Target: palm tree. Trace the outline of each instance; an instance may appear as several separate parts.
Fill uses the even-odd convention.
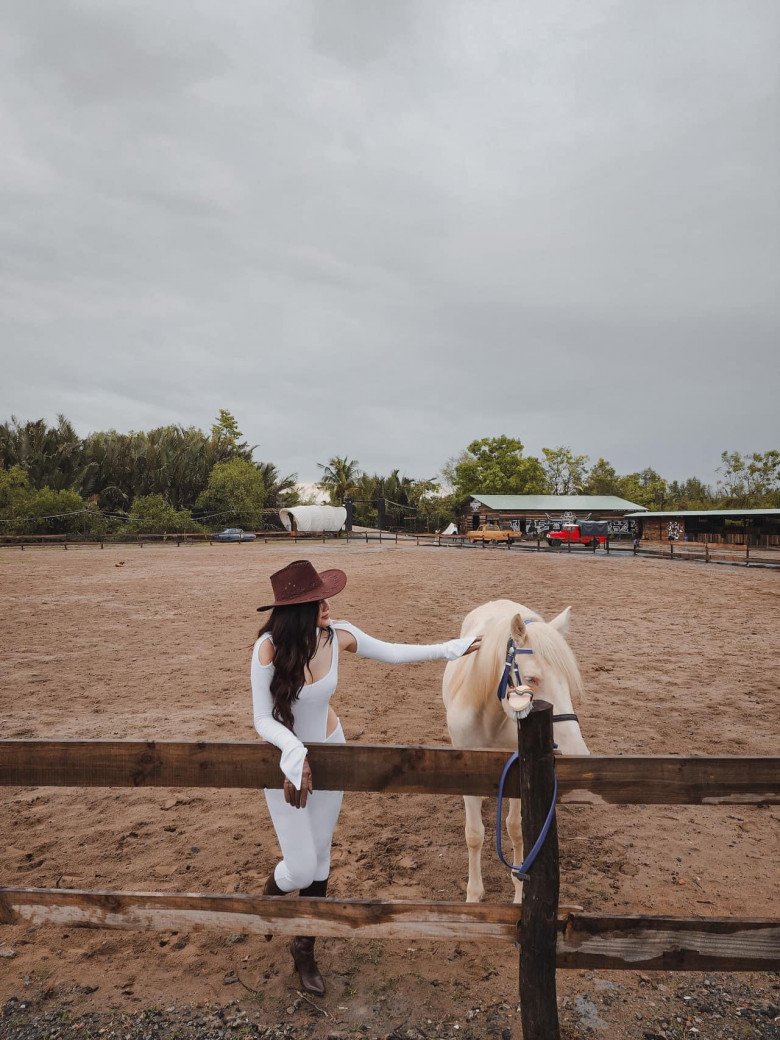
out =
[[[263,479],[266,491],[266,508],[278,508],[296,504],[299,498],[296,488],[297,474],[289,474],[284,477],[280,477],[277,467],[270,462],[264,463],[255,464]]]
[[[55,490],[69,489],[79,482],[82,465],[82,443],[70,422],[62,415],[58,415],[56,426],[49,427],[45,419],[22,423],[14,416],[0,427],[0,463],[5,469],[18,464],[25,470],[33,487],[39,489],[47,486]]]
[[[360,472],[357,460],[349,460],[346,456],[342,457],[335,456],[326,464],[316,464],[324,471],[318,486],[329,493],[331,504],[340,505],[346,497],[354,491]]]

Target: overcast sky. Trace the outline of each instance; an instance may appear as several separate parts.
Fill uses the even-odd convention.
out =
[[[311,481],[329,456],[348,453],[366,470],[430,476],[473,438],[503,433],[520,437],[529,452],[563,444],[629,471],[653,465],[669,478],[713,477],[721,451],[778,448],[777,414],[780,277],[780,4],[775,0],[468,0],[274,0],[3,0],[0,28],[0,350],[0,419],[69,416],[79,431],[144,429],[171,422],[208,427],[221,406],[230,409],[259,457]]]

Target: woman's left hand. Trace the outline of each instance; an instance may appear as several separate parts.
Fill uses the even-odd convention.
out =
[[[475,637],[472,643],[466,650],[463,655],[464,656],[474,653],[478,651],[481,645],[482,639],[482,635]]]
[[[305,808],[308,796],[313,790],[312,773],[307,759],[305,759],[303,764],[301,784],[300,789],[296,789],[289,779],[285,778],[283,787],[285,800],[287,803],[297,808]]]

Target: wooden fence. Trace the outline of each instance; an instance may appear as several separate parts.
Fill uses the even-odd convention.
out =
[[[39,534],[13,535],[0,534],[0,548],[4,548],[58,547],[64,549],[89,546],[103,548],[107,545],[122,546],[139,546],[171,545],[182,546],[206,543],[210,545],[227,544],[253,544],[250,540],[231,542],[218,540],[213,533],[195,532],[176,533],[112,534],[101,536],[96,535],[62,534],[43,535]],[[254,541],[263,543],[274,542],[323,541],[339,536],[333,532],[289,532],[281,530],[260,530],[252,533],[256,536]]]
[[[568,555],[585,553],[628,554],[641,557],[688,561],[710,564],[772,569],[780,568],[780,550],[746,545],[739,550],[715,543],[695,542],[644,543],[641,547],[634,547],[629,540],[608,539],[605,545],[598,546],[595,541],[590,546],[574,545],[570,542],[554,548],[548,546],[542,536],[532,539],[518,536],[509,540],[471,540],[462,535],[412,534],[396,531],[362,530],[336,533],[309,533],[278,531],[257,531],[255,544],[339,541],[343,542],[411,544],[432,547],[482,550],[487,549],[515,552],[543,552]],[[153,534],[98,537],[60,534],[56,535],[0,535],[0,548],[60,547],[67,550],[78,546],[135,545],[139,547],[158,545],[184,546],[207,543],[211,545],[217,544],[212,534],[195,533]]]
[[[582,913],[581,908],[558,906],[558,845],[554,826],[527,883],[524,906],[442,902],[285,899],[255,895],[76,890],[0,887],[0,923],[153,930],[220,928],[238,931],[361,938],[487,940],[519,944],[521,1009],[525,1040],[558,1037],[555,968],[756,971],[780,968],[780,920],[768,918],[700,918]],[[561,803],[616,804],[764,805],[780,803],[780,757],[581,756],[553,758],[551,708],[538,701],[533,713],[517,727],[522,764],[513,766],[507,777],[507,793],[522,794],[524,843],[529,848],[547,811],[554,767],[558,778],[558,798]],[[279,786],[278,750],[256,741],[223,743],[198,742],[38,740],[0,740],[0,786],[263,788]],[[311,744],[308,752],[320,789],[447,795],[495,795],[506,752],[438,747]]]

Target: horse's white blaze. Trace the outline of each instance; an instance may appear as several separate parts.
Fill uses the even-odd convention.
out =
[[[533,650],[532,654],[517,655],[522,684],[532,690],[535,697],[553,703],[554,714],[569,714],[575,711],[583,694],[582,681],[574,655],[565,640],[570,625],[571,607],[567,608],[549,623],[528,608],[510,600],[496,600],[476,608],[464,620],[460,635],[482,634],[482,643],[478,652],[448,663],[443,677],[443,696],[451,741],[457,747],[490,747],[510,751],[517,749],[517,733],[514,713],[496,695],[506,656],[507,642],[511,636],[517,646]],[[464,798],[466,814],[465,833],[469,859],[467,902],[480,901],[484,895],[481,867],[481,855],[484,836],[480,797],[468,796]],[[577,721],[554,723],[554,738],[561,754],[589,754]],[[519,800],[510,799],[507,826],[513,852],[513,862],[519,864],[523,858]],[[522,884],[515,881],[515,902],[522,899]]]

